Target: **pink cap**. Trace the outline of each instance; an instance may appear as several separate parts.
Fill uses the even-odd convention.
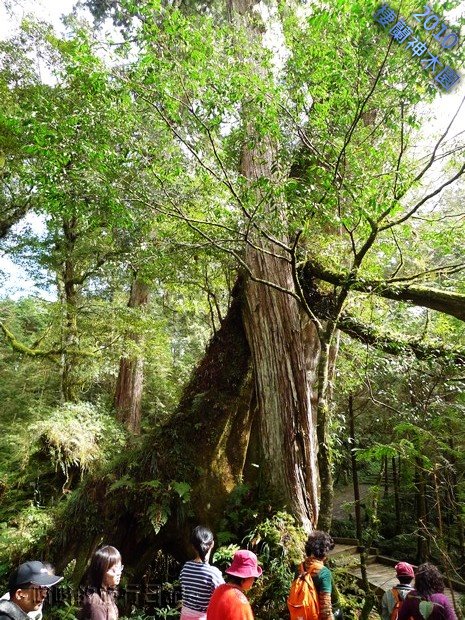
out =
[[[237,550],[235,553],[230,567],[224,571],[228,574],[242,578],[259,577],[262,573],[262,568],[258,564],[257,556],[252,552],[248,550]]]
[[[406,562],[399,562],[395,567],[396,572],[397,576],[403,576],[414,577],[414,570],[412,565]]]

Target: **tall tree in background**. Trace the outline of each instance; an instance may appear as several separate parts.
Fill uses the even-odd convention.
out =
[[[114,403],[118,419],[120,419],[131,432],[135,434],[139,434],[141,425],[141,405],[143,388],[144,370],[144,358],[140,353],[125,356],[120,359],[119,371],[116,384],[115,397]],[[128,308],[142,309],[148,303],[149,295],[149,287],[136,273],[132,282]],[[134,332],[130,336],[136,345],[141,339],[141,335]]]

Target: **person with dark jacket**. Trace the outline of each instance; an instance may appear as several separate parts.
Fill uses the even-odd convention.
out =
[[[92,557],[88,573],[88,585],[85,591],[79,616],[80,620],[118,620],[119,614],[115,600],[116,596],[116,589],[119,584],[123,568],[119,551],[113,546],[108,545],[98,548]]]
[[[0,600],[0,620],[30,620],[29,613],[40,611],[41,608],[50,588],[61,581],[63,577],[52,574],[42,562],[36,561],[30,561],[22,564],[10,574],[8,587],[10,598],[9,600],[4,599]]]

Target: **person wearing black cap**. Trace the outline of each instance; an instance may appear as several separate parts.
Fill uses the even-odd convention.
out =
[[[0,600],[0,620],[30,620],[28,613],[40,611],[42,605],[47,595],[49,589],[61,581],[63,577],[52,574],[42,562],[36,561],[30,561],[22,564],[10,574],[8,585],[10,600]]]

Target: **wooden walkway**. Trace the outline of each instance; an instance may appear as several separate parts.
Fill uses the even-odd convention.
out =
[[[369,582],[374,588],[378,596],[381,597],[383,593],[391,588],[397,583],[396,575],[394,567],[399,560],[397,560],[378,555],[376,550],[371,550],[367,563],[367,573]],[[352,541],[344,539],[335,539],[336,544],[334,549],[330,553],[330,557],[338,558],[338,564],[341,563],[347,567],[347,572],[355,577],[359,580],[361,579],[360,560],[356,541]],[[456,588],[454,585],[454,597],[457,602],[465,590],[458,583]],[[446,590],[445,593],[452,601],[452,594],[450,590]]]

